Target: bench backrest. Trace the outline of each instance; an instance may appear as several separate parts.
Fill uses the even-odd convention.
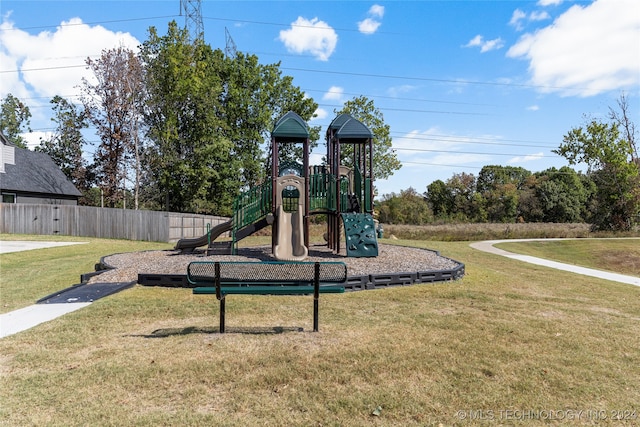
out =
[[[194,261],[189,264],[187,271],[187,276],[190,283],[195,284],[213,283],[216,277],[216,269],[218,272],[220,281],[225,284],[238,283],[246,284],[271,282],[284,284],[291,283],[314,283],[317,274],[320,283],[344,283],[347,278],[347,266],[342,262],[290,262],[286,261],[272,262],[244,262],[222,261],[217,262],[207,261]]]

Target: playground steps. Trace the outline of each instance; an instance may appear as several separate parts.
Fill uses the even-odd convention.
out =
[[[206,255],[231,255],[233,250],[233,241],[213,241],[209,246],[206,251]]]

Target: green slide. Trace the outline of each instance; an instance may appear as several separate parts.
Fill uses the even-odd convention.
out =
[[[341,216],[343,221],[345,233],[347,257],[374,257],[378,256],[378,248],[376,236],[376,232],[373,217],[368,213],[342,213]]]

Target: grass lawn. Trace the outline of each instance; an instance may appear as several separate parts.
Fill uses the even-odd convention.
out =
[[[0,341],[0,426],[90,426],[311,425],[362,426],[489,425],[620,424],[613,417],[630,419],[624,425],[640,424],[640,288],[553,270],[474,250],[465,242],[397,241],[397,243],[434,249],[466,264],[466,275],[461,281],[321,296],[320,333],[313,333],[310,297],[230,297],[227,306],[228,335],[217,334],[217,302],[214,297],[195,296],[187,289],[136,287],[97,301],[88,307]],[[12,254],[1,255],[3,311],[6,293],[11,294],[11,307],[29,304],[42,295],[77,282],[77,275],[89,271],[102,255],[164,246],[155,244],[79,238],[92,244],[34,251],[28,259],[18,262]],[[570,244],[560,250],[577,264],[589,253]],[[617,243],[602,241],[602,250],[618,251]],[[304,332],[287,332],[287,327],[304,327]],[[40,266],[52,257],[56,262]]]
[[[87,242],[83,244],[2,254],[0,258],[0,313],[5,313],[32,304],[41,298],[80,282],[80,275],[95,271],[95,264],[99,262],[101,257],[116,253],[129,252],[156,249],[167,249],[173,246],[167,243],[144,242],[64,236],[49,236],[15,235],[0,234],[0,240],[33,240],[75,242]]]
[[[588,239],[555,241],[517,242],[500,243],[495,246],[505,250],[517,253],[550,259],[566,263],[640,277],[640,238],[626,238],[624,239]]]

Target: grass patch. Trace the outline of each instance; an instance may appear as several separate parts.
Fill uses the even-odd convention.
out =
[[[496,247],[512,252],[559,261],[565,263],[630,275],[640,276],[640,243],[639,239],[598,239],[555,241],[511,242],[495,244]]]
[[[132,252],[155,249],[167,249],[173,246],[166,243],[144,242],[121,240],[86,238],[66,236],[49,236],[15,235],[0,234],[0,240],[15,240],[69,242],[88,242],[84,244],[34,250],[4,254],[0,254],[0,292],[1,298],[0,313],[4,313],[33,304],[39,299],[60,290],[80,282],[80,275],[95,271],[95,264],[104,256],[116,253]]]
[[[410,225],[391,225],[383,224],[385,237],[394,237],[400,239],[438,241],[469,241],[503,239],[539,238],[576,238],[599,237],[640,237],[640,230],[625,233],[601,232],[590,232],[590,224],[578,223],[571,224],[537,223],[461,223],[455,224],[424,225],[420,226]]]
[[[638,410],[640,367],[640,303],[637,287],[556,271],[473,250],[464,242],[401,242],[397,243],[432,248],[467,265],[464,279],[454,282],[322,296],[320,314],[321,333],[312,333],[311,298],[303,297],[230,296],[227,306],[230,334],[217,335],[217,302],[213,297],[195,296],[185,289],[137,287],[97,301],[88,307],[0,341],[0,425],[120,425],[143,426],[172,425],[275,425],[406,426],[479,424],[459,417],[458,411],[613,410]],[[98,257],[131,248],[131,241],[107,248],[110,242],[94,240],[92,246],[105,248]],[[91,265],[98,261],[93,254],[77,254],[67,246],[68,257]],[[528,420],[527,425],[548,425],[547,421]],[[505,418],[501,424],[519,423]],[[589,424],[594,420],[585,418],[580,423]],[[290,332],[301,326],[305,332]],[[380,406],[380,416],[371,415]],[[66,260],[62,252],[57,262]]]

